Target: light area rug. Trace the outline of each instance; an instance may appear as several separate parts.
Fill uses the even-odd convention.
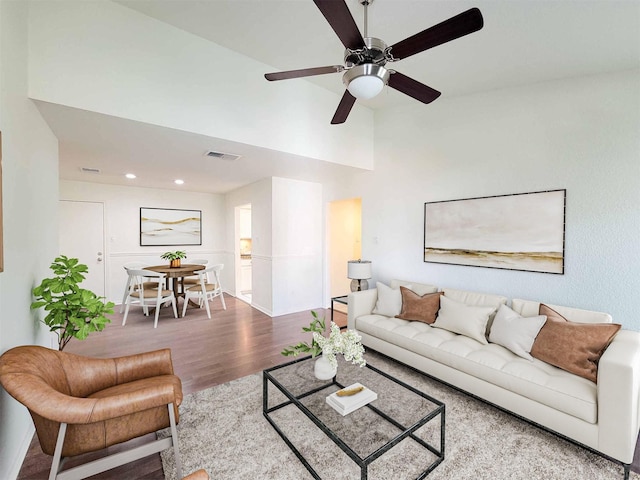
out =
[[[369,363],[446,404],[446,436],[445,459],[427,478],[431,480],[459,479],[490,480],[603,480],[608,479],[623,480],[623,470],[621,466],[446,386],[371,351],[365,355]],[[249,479],[297,480],[313,478],[264,417],[262,411],[263,385],[261,372],[186,396],[181,406],[178,432],[184,475],[204,467],[214,480]],[[351,480],[360,478],[360,469],[308,419],[292,405],[272,413],[276,421],[324,480]],[[369,479],[392,480],[415,478],[434,460],[433,455],[410,440],[406,440],[373,462],[369,468]],[[166,480],[176,480],[173,449],[167,449],[161,454]],[[425,426],[421,437],[439,436],[439,424]],[[640,480],[640,475],[632,472],[630,480]],[[163,430],[158,436],[166,436],[169,431]],[[381,429],[377,434],[383,436],[388,434]],[[438,447],[438,442],[432,439],[431,444]],[[343,420],[349,422],[347,415]]]

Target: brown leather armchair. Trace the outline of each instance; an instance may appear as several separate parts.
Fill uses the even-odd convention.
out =
[[[0,382],[9,394],[27,407],[33,419],[40,444],[45,454],[54,455],[49,479],[78,479],[93,475],[171,447],[175,450],[177,478],[182,478],[176,426],[179,416],[178,408],[183,398],[181,381],[174,373],[169,349],[110,359],[89,358],[38,346],[21,346],[9,350],[0,357]],[[64,458],[98,450],[162,429],[171,426],[171,437],[152,441],[131,449],[61,471]]]
[[[210,480],[210,476],[208,474],[204,469],[201,469],[183,478],[182,480]]]

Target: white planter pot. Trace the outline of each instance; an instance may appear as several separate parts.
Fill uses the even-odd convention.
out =
[[[314,367],[314,373],[317,379],[322,380],[329,380],[336,376],[337,371],[337,367],[333,367],[327,358],[326,359],[324,355],[317,358]]]

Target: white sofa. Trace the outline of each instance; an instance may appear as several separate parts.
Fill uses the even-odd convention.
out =
[[[536,359],[529,361],[494,343],[483,344],[474,339],[420,322],[403,320],[373,313],[378,297],[376,288],[350,294],[348,298],[348,328],[357,330],[365,346],[400,361],[444,382],[502,408],[623,464],[627,479],[640,429],[640,332],[620,330],[600,359],[596,383]],[[444,288],[444,296],[467,305],[498,307],[508,302],[506,297]],[[573,322],[590,323],[612,322],[609,314],[546,304]],[[515,299],[511,303],[511,308],[524,317],[538,315],[539,302]],[[390,283],[392,288],[411,284],[411,290],[420,295],[439,290],[434,286],[395,280]]]

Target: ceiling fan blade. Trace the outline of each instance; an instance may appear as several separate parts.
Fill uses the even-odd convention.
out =
[[[331,121],[331,124],[341,124],[345,122],[356,100],[357,99],[346,90]]]
[[[403,59],[426,50],[474,32],[480,30],[483,26],[483,18],[479,9],[474,7],[466,11],[427,29],[395,44],[390,47],[390,52],[395,60]]]
[[[353,50],[365,47],[365,44],[361,34],[344,0],[314,0],[314,2],[341,41],[345,47]]]
[[[318,75],[340,72],[344,70],[343,65],[335,65],[333,66],[317,67],[311,68],[287,71],[271,73],[268,73],[264,75],[267,80],[272,81],[282,80],[296,78]]]
[[[388,83],[389,86],[411,97],[426,104],[430,103],[439,97],[442,93],[440,92],[396,71],[397,72],[391,74]]]

